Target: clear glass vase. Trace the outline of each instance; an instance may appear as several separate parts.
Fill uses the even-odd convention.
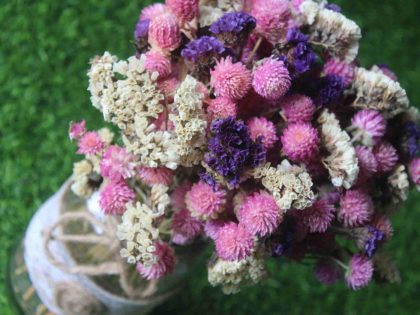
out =
[[[11,257],[9,265],[9,277],[10,287],[16,303],[23,314],[34,315],[137,315],[149,313],[154,307],[163,303],[182,288],[184,281],[192,269],[203,260],[205,242],[197,242],[185,247],[176,247],[177,264],[173,273],[155,281],[147,281],[139,277],[133,266],[127,264],[117,255],[118,249],[114,245],[108,244],[100,239],[106,233],[102,230],[109,227],[109,222],[99,226],[95,225],[96,219],[88,222],[79,219],[87,214],[91,216],[87,202],[76,197],[69,189],[69,183],[66,184],[38,210],[31,221],[24,238]],[[93,236],[90,241],[86,241],[86,235]],[[45,242],[49,233],[51,243]],[[70,215],[72,220],[62,220]],[[66,225],[56,223],[66,221]]]

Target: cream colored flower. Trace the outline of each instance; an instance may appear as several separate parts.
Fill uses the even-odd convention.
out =
[[[398,165],[393,172],[388,178],[388,185],[390,190],[392,194],[392,199],[393,203],[397,204],[403,201],[407,200],[410,187],[409,179],[404,165]]]

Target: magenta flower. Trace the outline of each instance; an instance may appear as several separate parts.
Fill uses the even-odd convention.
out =
[[[171,226],[173,233],[171,238],[172,242],[179,245],[183,245],[187,244],[191,242],[202,232],[203,228],[201,221],[191,216],[191,212],[187,209],[182,209],[175,212],[172,218]]]
[[[310,122],[312,119],[316,109],[312,99],[307,96],[299,94],[292,94],[285,97],[281,100],[280,105],[282,112],[288,123],[305,122]]]
[[[382,173],[384,173],[392,171],[396,165],[398,161],[399,157],[397,151],[391,144],[384,142],[373,148],[373,152],[375,155],[376,159],[378,163],[378,171]]]
[[[340,207],[338,213],[338,217],[339,221],[343,222],[344,226],[349,227],[356,227],[368,222],[371,218],[374,210],[374,207],[372,199],[369,195],[358,189],[353,189],[345,192],[342,196],[340,200]]]
[[[127,152],[127,150],[116,145],[113,145],[107,148],[100,163],[100,171],[102,176],[111,179],[109,180],[117,181],[133,177],[136,173],[136,167],[135,158],[132,154]]]
[[[173,248],[166,243],[162,242],[154,242],[155,250],[152,254],[157,257],[157,262],[149,266],[145,266],[144,264],[138,263],[136,267],[137,271],[139,272],[141,276],[148,280],[158,279],[165,275],[170,273],[173,271],[175,264],[175,257]]]
[[[190,190],[186,195],[185,201],[188,208],[194,216],[205,219],[210,218],[216,217],[218,212],[221,212],[224,208],[226,200],[226,195],[225,191],[217,189],[215,190],[208,184],[202,181],[200,181],[192,186]]]
[[[125,212],[126,204],[130,202],[135,200],[135,192],[123,181],[118,182],[110,182],[104,187],[100,193],[100,198],[99,203],[102,210],[105,214],[110,215],[121,215]]]
[[[220,258],[230,261],[241,260],[249,256],[254,246],[253,235],[245,229],[244,226],[237,224],[233,222],[230,222],[221,227],[218,233],[217,238],[215,242],[217,254],[218,254]]]
[[[283,151],[291,160],[296,161],[301,161],[310,160],[317,156],[319,151],[320,141],[317,130],[309,123],[295,123],[289,125],[284,131],[281,137],[281,141],[283,146]]]
[[[77,153],[81,154],[92,155],[98,153],[104,148],[105,144],[101,139],[98,133],[94,131],[90,131],[90,132],[83,133],[85,134],[79,139],[78,145],[78,149]]]
[[[263,117],[253,117],[247,121],[247,125],[249,130],[251,140],[256,141],[260,138],[262,139],[262,143],[265,149],[269,149],[273,147],[276,142],[277,142],[278,138],[276,134],[276,128],[272,122]]]
[[[326,199],[322,199],[314,202],[312,206],[303,210],[303,220],[306,225],[311,233],[317,232],[322,233],[326,231],[329,227],[334,219],[335,209],[334,205]]]
[[[331,262],[325,261],[319,261],[316,265],[314,270],[314,274],[317,280],[321,283],[325,285],[330,285],[335,284],[338,280],[340,276],[340,271],[339,267],[335,264]]]
[[[86,126],[85,120],[83,120],[77,123],[75,122],[71,122],[69,132],[69,138],[72,140],[80,138],[86,131],[85,125]]]
[[[174,176],[173,171],[165,167],[151,168],[153,167],[142,167],[138,168],[138,174],[140,179],[146,184],[151,186],[157,184],[162,184],[166,186],[170,185],[172,181]]]
[[[345,275],[345,279],[347,286],[353,289],[353,290],[357,290],[361,288],[366,286],[371,280],[373,275],[374,268],[373,266],[373,262],[368,258],[359,254],[355,254],[351,259],[349,263],[348,269]]]

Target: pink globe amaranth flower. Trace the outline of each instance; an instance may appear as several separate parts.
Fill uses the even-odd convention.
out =
[[[133,190],[123,181],[117,182],[110,182],[101,190],[100,195],[99,204],[103,212],[108,215],[122,215],[125,211],[127,203],[135,200],[135,194]]]
[[[342,78],[345,86],[349,86],[351,84],[355,77],[355,66],[352,64],[345,63],[345,62],[339,59],[334,58],[330,58],[324,65],[323,72],[327,75],[336,75]]]
[[[86,131],[86,125],[85,120],[81,120],[83,121],[77,122],[79,123],[73,122],[70,123],[69,134],[69,138],[72,140],[80,138]]]
[[[173,102],[175,93],[181,83],[177,76],[170,76],[169,78],[161,79],[163,80],[158,80],[157,83],[159,89],[164,95],[168,102],[168,103],[172,103]]]
[[[321,199],[315,201],[311,206],[303,210],[303,220],[306,225],[311,233],[315,233],[317,232],[322,233],[326,231],[329,227],[334,219],[335,215],[335,208],[332,203],[325,199]]]
[[[188,191],[190,190],[192,186],[191,182],[187,181],[177,186],[172,192],[170,196],[171,202],[171,206],[175,209],[179,209],[186,208],[185,198]]]
[[[373,213],[374,207],[373,202],[370,196],[359,189],[353,189],[345,192],[342,196],[340,200],[340,207],[338,213],[338,217],[339,221],[343,223],[345,227],[353,227],[360,226],[368,222],[371,218]]]
[[[262,137],[262,143],[266,149],[272,148],[278,139],[276,132],[276,128],[272,122],[263,117],[253,117],[247,121],[247,125],[249,129],[251,139],[255,142],[258,138]]]
[[[289,0],[255,0],[252,7],[251,15],[257,19],[256,28],[256,32],[267,39],[270,43],[275,44],[286,39],[287,31],[291,21],[291,13],[289,7]]]
[[[120,147],[116,145],[112,145],[106,149],[103,155],[102,159],[100,163],[100,172],[102,176],[111,179],[109,180],[117,181],[135,176],[136,172],[136,168],[135,157],[124,148]]]
[[[262,191],[246,197],[239,211],[238,216],[239,221],[242,226],[253,235],[264,237],[270,235],[279,225],[282,219],[282,213],[273,197],[266,192]]]
[[[375,156],[378,163],[378,171],[382,173],[384,173],[392,171],[396,165],[399,159],[397,151],[391,144],[384,142],[373,148],[373,152]]]
[[[271,58],[268,58],[261,63],[253,72],[252,85],[257,93],[263,97],[269,100],[276,100],[284,96],[291,86],[291,80],[289,72],[283,62],[283,61],[276,60]]]
[[[218,97],[216,98],[211,100],[207,110],[212,121],[214,119],[233,117],[236,117],[237,113],[237,106],[234,100],[231,99],[226,97]]]
[[[154,242],[155,249],[153,254],[157,259],[156,263],[155,263],[150,266],[146,266],[141,263],[137,264],[136,268],[140,275],[148,280],[158,279],[165,275],[169,274],[174,270],[175,262],[175,256],[173,248],[169,246],[169,244],[162,242]]]
[[[314,269],[314,274],[317,280],[321,283],[325,285],[331,285],[335,284],[338,280],[340,276],[340,271],[339,267],[335,264],[327,261],[321,261],[316,264],[316,265]]]
[[[418,186],[420,185],[420,158],[415,158],[410,162],[409,167],[409,171],[410,177],[413,183]]]
[[[242,98],[246,95],[250,88],[252,79],[250,70],[247,69],[245,65],[240,62],[234,63],[232,62],[232,58],[229,56],[217,62],[217,63],[213,70],[211,70],[211,83],[215,90],[216,95],[233,99],[233,100],[237,100]]]
[[[349,263],[348,270],[345,275],[345,279],[347,286],[353,289],[353,290],[357,290],[361,288],[366,286],[371,280],[373,275],[374,268],[373,266],[373,262],[368,258],[359,254],[355,254],[351,259]]]
[[[155,168],[147,167],[139,167],[138,170],[138,174],[141,180],[148,185],[162,184],[166,186],[170,185],[173,179],[174,175],[173,171],[165,167],[159,167]]]
[[[145,7],[141,12],[140,19],[141,21],[146,20],[152,20],[159,16],[169,12],[169,10],[167,6],[161,3],[155,3]]]
[[[247,231],[244,227],[233,222],[229,222],[224,225],[219,231],[217,237],[215,241],[216,250],[219,257],[225,260],[230,261],[235,261],[244,259],[250,255],[253,249],[254,245],[253,237],[251,233]]]
[[[300,11],[300,5],[305,1],[307,0],[291,0],[291,4],[293,8],[297,11]]]
[[[386,120],[380,112],[373,110],[368,109],[364,109],[356,113],[352,119],[352,126],[357,128],[357,131],[361,133],[361,136],[366,136],[371,139],[373,143],[377,143],[384,135],[386,131],[387,124]]]
[[[286,119],[288,123],[305,122],[310,122],[314,115],[316,108],[311,98],[304,95],[298,94],[292,94],[287,96],[281,100],[280,104],[282,111],[282,113]]]
[[[217,217],[217,213],[222,211],[224,209],[226,201],[226,194],[224,190],[214,190],[211,186],[204,182],[200,181],[192,186],[190,190],[187,192],[185,200],[188,209],[191,211],[192,215],[204,219],[213,218]]]
[[[387,216],[386,215],[376,214],[373,218],[369,224],[379,230],[383,233],[384,233],[385,239],[386,240],[392,238],[393,234],[393,228],[391,222]]]
[[[184,245],[192,242],[194,238],[195,238],[202,232],[203,228],[201,221],[191,216],[191,212],[187,209],[182,209],[177,211],[173,215],[171,225],[173,234],[172,235],[172,242],[179,245]]]
[[[298,162],[312,159],[317,156],[319,151],[320,141],[317,130],[309,123],[295,123],[287,126],[282,135],[281,138],[284,153],[292,160]]]
[[[198,16],[199,11],[198,0],[166,0],[166,4],[169,9],[175,14],[180,21],[187,22],[191,21]]]
[[[105,144],[101,139],[98,133],[94,131],[89,131],[91,132],[87,132],[79,139],[78,144],[78,149],[77,153],[82,154],[91,154],[89,155],[95,154],[102,150],[104,148]]]
[[[212,240],[216,240],[218,236],[218,234],[220,230],[224,225],[228,223],[228,221],[219,219],[212,219],[214,220],[209,220],[205,222],[204,229],[204,231],[207,237],[211,238]]]
[[[163,79],[170,75],[172,69],[171,62],[170,58],[162,54],[161,52],[157,51],[150,51],[145,54],[146,59],[145,64],[145,66],[146,70],[150,73],[157,72],[159,75],[158,79]]]
[[[159,16],[158,18],[152,19],[149,25],[148,40],[150,44],[154,50],[161,50],[166,53],[174,50],[179,47],[181,40],[181,34],[177,19],[172,13],[166,13]]]
[[[378,171],[378,163],[374,154],[371,148],[364,146],[356,146],[355,148],[358,161],[359,169],[360,169],[359,174],[358,183],[363,183]]]

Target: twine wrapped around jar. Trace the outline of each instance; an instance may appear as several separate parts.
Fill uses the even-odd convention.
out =
[[[87,209],[86,204],[72,194],[69,188],[71,181],[67,181],[54,196],[49,199],[35,214],[27,230],[24,240],[24,259],[33,287],[43,303],[50,312],[59,315],[117,315],[145,314],[155,306],[163,302],[179,288],[180,280],[188,273],[190,261],[186,255],[179,257],[180,262],[173,275],[158,281],[148,281],[142,280],[136,275],[139,280],[133,282],[133,266],[127,265],[119,255],[120,245],[115,235],[118,220],[113,217],[100,217],[94,209]],[[202,246],[195,249],[195,255]]]

